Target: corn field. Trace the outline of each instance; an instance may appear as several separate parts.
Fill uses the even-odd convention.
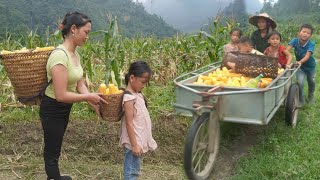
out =
[[[97,85],[105,81],[111,81],[123,87],[122,81],[129,64],[135,60],[146,60],[154,72],[153,79],[157,84],[164,85],[171,82],[176,77],[181,74],[191,71],[205,65],[222,59],[223,49],[223,45],[229,42],[229,31],[238,24],[229,21],[222,26],[221,18],[216,18],[210,26],[208,31],[200,31],[196,34],[190,35],[177,34],[173,37],[164,39],[158,39],[154,37],[138,37],[129,39],[121,36],[119,32],[116,18],[112,18],[109,29],[91,33],[89,41],[85,45],[78,49],[82,57],[82,62],[87,82],[91,90],[96,91]],[[21,34],[20,39],[12,39],[11,35],[8,31],[5,38],[0,44],[0,49],[11,50],[21,49],[23,47],[30,49],[46,46],[56,46],[63,42],[59,30],[51,34],[48,29],[45,37],[38,36],[36,30],[25,34]],[[10,102],[14,101],[13,89],[7,76],[0,59],[0,87],[1,95],[0,102]],[[284,46],[291,39],[297,35],[298,29],[298,25],[280,25],[278,31],[282,34]],[[250,35],[254,28],[250,27],[244,34]],[[318,31],[316,31],[315,41],[319,42],[320,40]]]

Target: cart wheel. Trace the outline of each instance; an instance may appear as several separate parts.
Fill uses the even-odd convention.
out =
[[[292,84],[289,89],[288,95],[286,101],[285,118],[286,124],[292,126],[293,128],[296,126],[297,122],[298,115],[299,97],[299,88],[297,84]]]
[[[208,179],[213,169],[214,163],[218,152],[220,135],[220,130],[217,113],[213,112],[207,112],[195,119],[188,133],[185,146],[184,157],[184,167],[186,174],[189,179],[196,180],[203,180]]]

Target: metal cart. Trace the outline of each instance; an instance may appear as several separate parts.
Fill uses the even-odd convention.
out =
[[[188,132],[185,144],[184,161],[184,167],[186,175],[189,179],[202,180],[208,179],[211,175],[218,152],[220,132],[219,121],[260,125],[267,125],[276,112],[281,106],[285,105],[285,122],[290,126],[295,127],[297,123],[299,100],[299,90],[298,85],[294,82],[293,78],[300,66],[292,66],[292,68],[285,70],[280,74],[265,88],[260,89],[254,88],[232,87],[225,87],[193,84],[200,75],[206,75],[220,67],[221,62],[217,62],[204,67],[176,78],[174,82],[176,86],[176,102],[174,105],[176,113],[180,115],[193,117],[193,122]]]

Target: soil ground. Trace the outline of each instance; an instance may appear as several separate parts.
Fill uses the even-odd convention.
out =
[[[122,151],[118,144],[119,123],[108,123],[99,121],[85,120],[72,120],[69,124],[65,137],[60,161],[61,171],[70,174],[75,179],[122,179]],[[2,145],[0,148],[0,179],[45,179],[42,156],[43,141],[42,136],[42,131],[39,120],[34,121],[6,122],[0,121],[0,137]],[[153,131],[154,137],[158,143],[159,147],[155,152],[149,153],[144,157],[142,173],[141,179],[186,179],[183,169],[183,150],[185,138],[190,124],[190,119],[183,119],[172,116],[163,116],[153,124]],[[234,166],[239,159],[247,154],[249,148],[253,146],[257,141],[257,136],[262,130],[261,126],[226,124],[222,124],[222,139],[219,153],[213,174],[212,179],[229,179],[233,173]]]
[[[221,145],[220,148],[218,157],[215,166],[213,173],[212,179],[216,180],[225,180],[231,178],[234,173],[235,166],[239,159],[245,156],[249,155],[250,148],[254,146],[258,141],[258,135],[263,132],[264,127],[255,125],[233,124],[232,130],[237,131],[233,135],[226,143]]]

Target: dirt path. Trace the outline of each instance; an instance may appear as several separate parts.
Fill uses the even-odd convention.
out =
[[[229,141],[225,144],[221,142],[218,158],[213,172],[213,178],[211,179],[218,180],[225,180],[230,178],[233,174],[235,169],[234,169],[236,164],[240,159],[242,157],[249,155],[248,150],[258,142],[257,135],[261,134],[263,130],[263,127],[254,125],[246,125],[238,124],[233,126],[230,130],[234,133]],[[226,134],[222,134],[222,136],[226,136]],[[227,133],[229,132],[224,132]]]

